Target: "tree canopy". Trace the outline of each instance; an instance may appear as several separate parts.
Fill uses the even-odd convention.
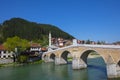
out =
[[[9,38],[8,37],[6,41],[3,45],[5,46],[5,48],[11,51],[15,51],[15,48],[20,48],[22,51],[29,47],[30,45],[28,41],[24,39],[20,39],[19,37],[15,36],[16,37]]]

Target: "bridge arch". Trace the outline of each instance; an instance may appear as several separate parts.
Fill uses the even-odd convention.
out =
[[[104,61],[106,65],[106,63],[107,63],[105,58],[103,54],[100,54],[102,53],[98,51],[93,49],[86,49],[88,50],[84,50],[80,56],[80,57],[87,65],[87,59],[89,55],[91,52],[95,52],[95,53],[100,55]]]
[[[46,55],[42,55],[43,59],[44,58],[48,55],[44,54]]]
[[[44,60],[45,61],[47,57],[47,55],[45,54],[42,55],[42,60]]]
[[[117,63],[119,66],[120,68],[120,59],[118,63]]]
[[[67,60],[68,56],[68,55],[72,57],[72,55],[70,51],[65,50],[65,51],[62,52],[60,56],[60,57],[66,61],[68,64],[68,58]]]
[[[55,58],[57,56],[53,53],[50,54],[50,59],[54,60],[55,62]]]

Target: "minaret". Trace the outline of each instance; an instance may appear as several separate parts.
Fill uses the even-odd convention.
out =
[[[51,32],[49,32],[49,47],[51,47]]]

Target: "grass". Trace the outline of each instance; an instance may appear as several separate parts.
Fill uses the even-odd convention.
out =
[[[0,64],[0,67],[4,67],[15,66],[19,66],[21,64],[19,64],[15,62],[16,63],[10,63],[4,64]]]
[[[24,63],[15,62],[13,63],[1,64],[0,63],[0,67],[5,67],[16,66],[20,66],[26,64]],[[38,61],[26,63],[27,64],[39,64],[45,61],[41,60],[38,60]]]
[[[37,61],[28,63],[31,64],[38,64],[44,62],[43,60],[39,60]]]
[[[71,57],[66,59],[69,61],[72,61],[73,58]]]

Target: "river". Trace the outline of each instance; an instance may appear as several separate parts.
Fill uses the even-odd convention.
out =
[[[87,69],[77,70],[73,70],[72,68],[72,64],[62,65],[56,65],[53,63],[47,63],[35,64],[31,64],[22,66],[14,67],[10,67],[0,68],[0,80],[107,80],[106,68],[105,65],[104,61],[100,58],[97,58],[93,59],[88,59],[88,67]],[[118,79],[109,79],[112,80],[120,80],[120,78],[116,78]]]

